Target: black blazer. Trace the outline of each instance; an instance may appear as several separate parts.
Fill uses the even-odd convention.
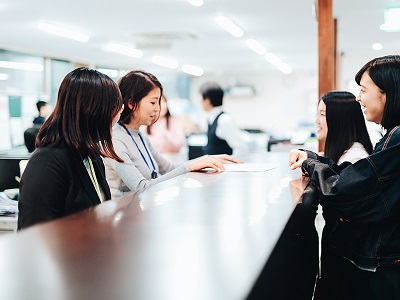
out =
[[[37,149],[32,155],[21,178],[20,187],[19,203],[18,230],[38,223],[63,217],[101,203],[90,177],[79,154],[75,152],[69,151],[65,148],[58,148],[42,147]],[[108,201],[111,197],[110,190],[105,178],[105,168],[102,160],[99,156],[94,163],[94,168],[98,182]]]

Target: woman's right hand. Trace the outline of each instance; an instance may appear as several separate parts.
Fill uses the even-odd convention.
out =
[[[299,168],[302,165],[303,161],[307,159],[307,153],[304,151],[296,149],[292,150],[291,150],[289,154],[289,165],[292,170]]]
[[[223,163],[243,163],[242,161],[229,155],[225,154],[220,154],[222,155],[205,155],[195,159],[189,160],[187,163],[191,171],[196,171],[201,170],[207,168],[211,168],[215,170],[216,172],[220,172],[225,171],[225,166],[224,168]]]

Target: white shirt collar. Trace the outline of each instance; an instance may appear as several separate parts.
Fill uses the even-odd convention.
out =
[[[208,124],[212,124],[218,115],[223,111],[223,107],[221,106],[217,106],[219,107],[215,107],[209,112],[208,119]]]

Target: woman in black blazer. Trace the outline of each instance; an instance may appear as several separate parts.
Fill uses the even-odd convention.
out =
[[[122,161],[114,151],[111,139],[111,128],[118,120],[123,107],[121,94],[115,82],[107,76],[97,71],[85,68],[78,68],[67,75],[62,82],[59,90],[57,103],[53,112],[41,127],[36,140],[36,149],[30,158],[21,179],[20,186],[18,230],[42,222],[60,218],[85,209],[110,199],[110,190],[105,178],[105,171],[101,156],[109,157],[118,161]]]

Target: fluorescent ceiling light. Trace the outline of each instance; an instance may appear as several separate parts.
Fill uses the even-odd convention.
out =
[[[216,23],[231,34],[236,37],[241,37],[244,35],[244,31],[238,26],[232,22],[232,21],[227,18],[223,16],[219,16],[215,18]]]
[[[246,41],[246,45],[255,52],[260,55],[262,55],[266,54],[267,51],[265,47],[260,43],[256,40],[252,39],[247,39]]]
[[[119,71],[114,69],[107,69],[101,68],[99,69],[98,70],[98,71],[112,78],[117,78],[119,74]]]
[[[269,63],[275,66],[277,66],[282,63],[281,62],[280,58],[275,55],[276,54],[270,53],[266,53],[264,57]]]
[[[42,22],[40,22],[37,27],[42,30],[47,32],[67,38],[81,42],[87,42],[89,39],[89,35],[64,28],[63,28],[50,24]]]
[[[397,8],[389,8],[385,10],[384,15],[385,23],[380,26],[380,29],[386,31],[400,31],[400,7],[395,7]]]
[[[292,73],[292,69],[287,64],[283,63],[282,63],[278,65],[278,69],[283,73],[286,74],[290,74]]]
[[[44,68],[42,64],[30,63],[15,62],[5,61],[0,61],[0,68],[4,68],[21,70],[34,71],[43,71]]]
[[[0,80],[8,80],[9,76],[9,74],[0,73]]]
[[[203,4],[203,0],[187,0],[188,2],[194,6],[202,6]]]
[[[374,43],[372,46],[372,49],[375,50],[381,50],[383,48],[382,44],[378,43]]]
[[[186,64],[182,66],[182,71],[188,74],[196,76],[202,76],[204,73],[202,68]]]
[[[115,43],[111,43],[108,45],[108,49],[111,51],[128,56],[135,58],[140,58],[143,56],[143,52],[137,49],[119,44]]]
[[[158,65],[168,68],[172,69],[176,69],[178,66],[178,62],[175,60],[166,58],[159,56],[155,56],[152,58],[152,62]]]

